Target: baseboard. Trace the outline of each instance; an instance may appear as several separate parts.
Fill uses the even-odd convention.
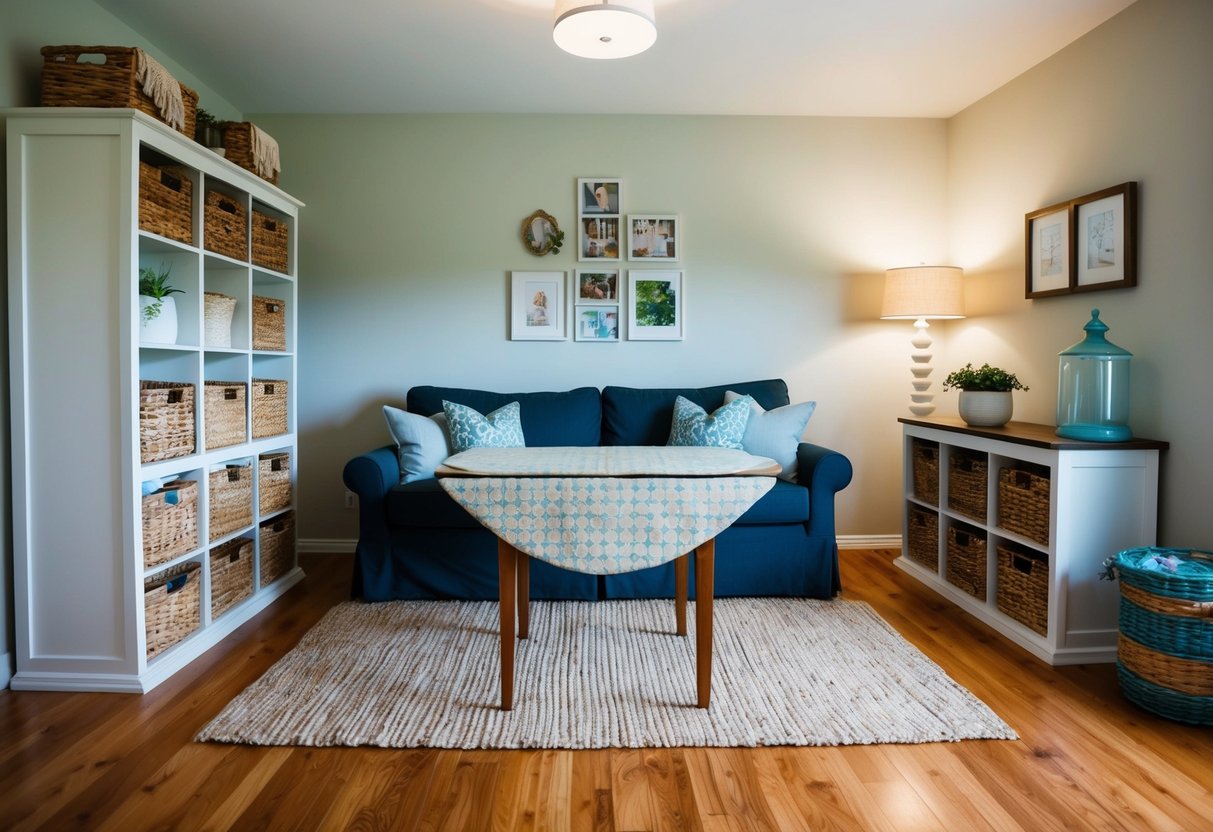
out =
[[[902,537],[898,535],[841,535],[837,537],[838,546],[840,550],[851,549],[895,549],[900,550],[902,546]]]
[[[6,652],[0,656],[0,689],[4,689],[8,687],[12,678],[14,665],[14,658],[12,654]]]
[[[303,553],[342,554],[349,554],[354,552],[356,548],[356,539],[305,539],[299,538],[297,542],[297,551]]]

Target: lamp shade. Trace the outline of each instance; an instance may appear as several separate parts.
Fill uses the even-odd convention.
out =
[[[957,267],[943,266],[919,266],[889,269],[886,273],[881,319],[956,319],[964,317],[963,270]]]
[[[628,57],[645,51],[656,41],[657,33],[652,0],[556,0],[553,36],[555,43],[565,51],[578,56],[595,59],[611,59]]]

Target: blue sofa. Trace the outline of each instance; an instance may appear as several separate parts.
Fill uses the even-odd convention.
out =
[[[497,599],[497,540],[430,479],[402,484],[396,446],[388,445],[351,459],[344,468],[344,484],[359,496],[359,532],[352,587],[352,595],[371,601],[402,599]],[[798,484],[778,479],[774,488],[716,539],[715,584],[717,596],[795,596],[831,598],[840,588],[834,515],[834,495],[850,483],[853,466],[841,453],[803,442],[797,448]],[[441,413],[444,398],[486,413],[517,400],[527,446],[666,445],[675,398],[681,394],[710,412],[722,405],[726,389],[749,395],[767,410],[789,404],[787,385],[775,379],[699,388],[584,387],[564,392],[503,393],[431,386],[412,387],[407,396],[408,411],[426,415]],[[617,575],[598,576],[576,573],[533,560],[530,571],[532,599],[596,599],[673,597],[673,564]]]

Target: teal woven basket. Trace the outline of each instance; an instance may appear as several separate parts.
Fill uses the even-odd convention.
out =
[[[1121,599],[1117,668],[1122,690],[1130,701],[1161,716],[1191,724],[1213,725],[1213,553],[1204,550],[1150,548],[1127,549],[1116,556],[1113,567],[1120,580]]]

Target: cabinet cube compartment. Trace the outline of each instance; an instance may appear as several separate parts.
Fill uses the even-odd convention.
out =
[[[288,272],[288,255],[289,233],[287,223],[277,218],[254,210],[252,227],[253,263],[257,266],[283,273]]]
[[[213,540],[252,524],[253,517],[252,492],[252,463],[229,463],[210,472],[208,477],[209,485],[209,539]]]
[[[263,516],[288,508],[292,500],[291,472],[290,467],[290,454],[286,452],[276,452],[259,456],[259,514]]]
[[[194,453],[196,445],[195,418],[195,392],[193,384],[184,383],[140,380],[139,411],[140,461],[145,463],[181,457]]]
[[[213,621],[227,610],[253,593],[253,540],[241,537],[227,542],[213,549],[210,553],[211,617]]]
[[[232,321],[237,301],[234,297],[225,294],[214,292],[204,292],[204,335],[203,344],[207,347],[231,348],[232,340]]]
[[[198,545],[198,483],[192,480],[181,479],[166,485],[151,494],[143,496],[141,501],[142,515],[143,559],[145,569],[150,569],[186,553]]]
[[[224,129],[224,138],[225,158],[271,183],[277,185],[280,171],[271,171],[264,174],[257,170],[256,159],[253,149],[253,124],[249,122],[229,122]]]
[[[912,438],[911,443],[913,491],[915,498],[932,505],[938,505],[939,479],[939,447],[937,443],[916,438]]]
[[[987,505],[987,484],[988,462],[986,453],[959,448],[952,448],[949,455],[948,472],[948,507],[982,523],[986,521]]]
[[[150,659],[183,639],[201,626],[200,601],[200,588],[201,564],[197,561],[190,561],[146,579],[144,585],[146,656]]]
[[[290,511],[282,515],[262,522],[259,527],[260,553],[260,584],[263,588],[289,573],[294,566],[295,544],[295,527],[294,512]]]
[[[288,404],[287,400],[288,384],[287,380],[261,379],[254,378],[253,383],[253,438],[261,438],[285,434],[288,430]]]
[[[285,322],[285,302],[279,299],[259,296],[253,296],[253,349],[261,350],[286,351]]]
[[[1000,544],[995,546],[998,560],[996,596],[997,606],[1003,612],[1041,635],[1047,635],[1048,619],[1049,568],[1047,555],[1012,543]]]
[[[947,542],[946,577],[948,582],[980,600],[986,601],[986,539],[984,533],[974,528],[954,525],[948,528]]]
[[[205,444],[207,449],[224,447],[242,443],[247,440],[247,386],[244,382],[226,381],[207,381],[204,385]]]
[[[1048,469],[1042,466],[1003,467],[999,474],[999,501],[998,522],[999,526],[1047,546],[1049,541],[1050,483]]]
[[[207,191],[204,212],[204,246],[207,250],[241,261],[248,261],[248,234],[246,210],[242,200],[218,191]]]
[[[912,560],[934,571],[938,570],[938,514],[934,511],[917,506],[910,505],[908,517],[908,553]]]
[[[173,165],[156,165],[140,160],[139,165],[139,200],[138,223],[140,229],[189,244],[193,244],[192,183],[186,167]]]

